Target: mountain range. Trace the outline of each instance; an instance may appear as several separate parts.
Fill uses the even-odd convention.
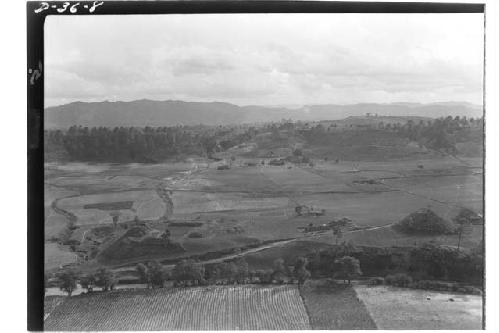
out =
[[[73,125],[79,125],[91,127],[98,126],[112,127],[117,126],[166,126],[203,124],[208,125],[221,125],[268,122],[286,119],[311,121],[343,119],[350,116],[360,116],[368,114],[383,116],[415,116],[436,118],[450,116],[481,117],[484,109],[480,106],[464,102],[450,102],[423,104],[417,103],[399,103],[381,104],[371,103],[344,105],[331,104],[315,105],[307,105],[300,107],[240,106],[223,102],[190,102],[169,100],[165,101],[158,101],[142,99],[128,102],[75,102],[45,109],[45,128],[66,128]]]

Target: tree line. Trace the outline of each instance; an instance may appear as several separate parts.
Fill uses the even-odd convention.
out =
[[[46,157],[47,161],[58,160],[104,162],[155,162],[183,155],[196,155],[209,157],[215,152],[227,149],[250,139],[255,131],[252,127],[248,128],[206,127],[197,128],[180,126],[172,127],[117,127],[113,128],[105,127],[92,127],[72,126],[67,130],[45,130],[44,134]]]
[[[279,123],[269,123],[259,127],[247,126],[224,126],[212,127],[208,126],[140,127],[92,127],[72,126],[66,130],[44,130],[45,146],[45,161],[59,160],[101,162],[158,162],[166,159],[189,155],[209,157],[215,152],[222,151],[252,139],[261,133],[270,133],[274,144],[288,144],[288,140],[284,139],[280,132],[286,132],[288,136],[299,136],[314,144],[328,141],[329,137],[338,133],[335,123],[326,128],[320,124],[304,130],[302,122],[283,121]],[[370,128],[394,133],[399,136],[407,138],[429,148],[447,151],[451,153],[456,152],[456,143],[469,141],[482,142],[483,118],[471,118],[450,116],[426,121],[408,120],[405,124],[399,123],[380,122]]]
[[[350,284],[352,279],[358,278],[363,275],[371,277],[374,284],[384,283],[426,289],[425,285],[431,288],[455,288],[463,283],[482,284],[484,269],[484,258],[483,243],[467,251],[460,251],[455,248],[435,245],[430,243],[410,248],[368,248],[358,247],[349,241],[336,246],[287,259],[277,258],[272,263],[272,268],[252,270],[243,258],[225,262],[209,264],[203,264],[191,259],[183,260],[177,263],[171,271],[167,271],[163,265],[157,261],[137,264],[135,268],[139,281],[149,288],[160,288],[165,286],[166,281],[172,281],[175,287],[185,287],[203,285],[252,284],[258,283],[269,284],[295,283],[301,285],[311,278],[326,278],[341,279]],[[90,293],[97,287],[104,291],[114,290],[118,280],[114,272],[101,267],[95,273],[79,275],[70,269],[56,274],[57,286],[71,296],[78,283]],[[49,281],[46,276],[46,286]]]

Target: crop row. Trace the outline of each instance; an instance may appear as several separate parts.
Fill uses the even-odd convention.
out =
[[[233,330],[239,329],[252,330],[289,330],[310,329],[309,320],[297,288],[293,286],[277,286],[272,287],[240,286],[231,287],[211,286],[210,287],[166,290],[161,289],[126,292],[115,292],[71,297],[53,311],[45,323],[45,329],[50,330]]]

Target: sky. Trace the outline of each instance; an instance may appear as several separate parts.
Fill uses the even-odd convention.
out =
[[[426,103],[450,101],[463,101],[481,105],[483,77],[483,14],[208,14],[183,15],[66,16],[47,16],[45,27],[45,106],[53,106],[78,101],[129,101],[138,99],[229,102],[239,105],[267,105],[296,106],[310,104],[340,104],[405,102]]]

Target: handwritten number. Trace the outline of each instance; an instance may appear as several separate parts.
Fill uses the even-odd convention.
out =
[[[58,13],[62,13],[66,11],[67,7],[71,4],[68,2],[64,2],[63,7],[58,9],[57,10]]]
[[[78,9],[77,7],[80,5],[80,1],[72,5],[71,4],[70,2],[64,2],[61,8],[56,9],[58,13],[64,13],[68,8],[69,6],[70,12],[71,13],[77,13]],[[40,13],[50,8],[50,7],[49,3],[45,2],[41,2],[40,7],[34,10],[36,14]],[[92,6],[88,9],[89,13],[93,13],[97,7],[104,5],[104,1],[93,1]],[[89,6],[84,4],[84,8],[88,8]],[[52,8],[56,8],[56,6],[52,4]]]
[[[94,1],[92,6],[89,10],[90,13],[93,13],[97,7],[103,5],[103,4],[102,0],[101,2]]]
[[[71,13],[75,13],[77,12],[77,8],[76,7],[80,4],[79,2],[71,6],[70,11]]]
[[[37,9],[33,12],[37,14],[43,11],[48,9],[49,8],[49,4],[46,2],[43,2],[39,5],[41,6]]]

